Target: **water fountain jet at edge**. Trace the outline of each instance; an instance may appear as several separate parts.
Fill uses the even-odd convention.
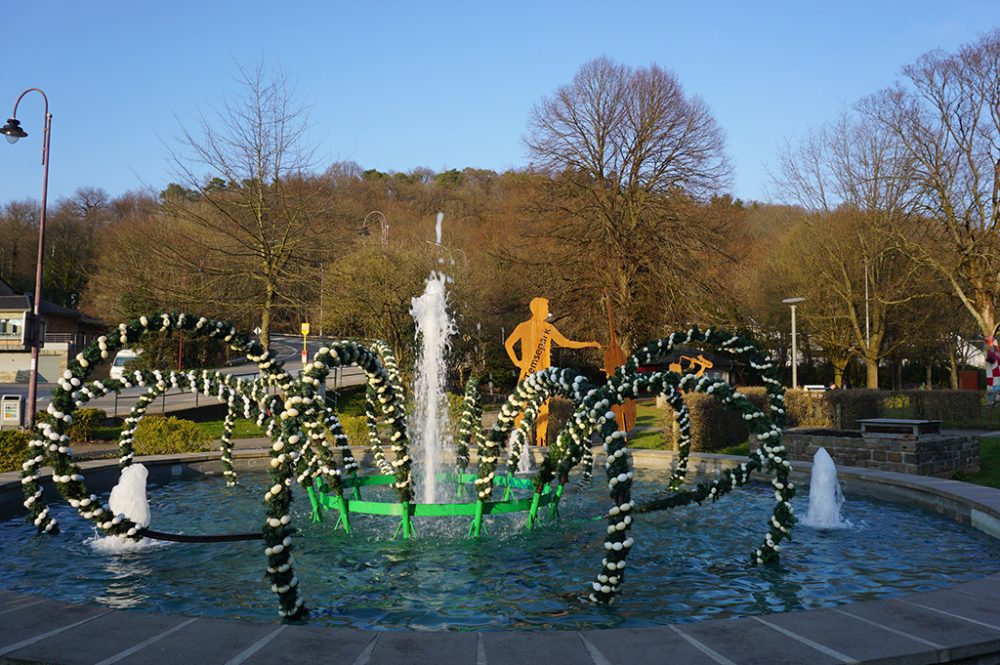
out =
[[[447,373],[445,360],[449,347],[449,339],[456,329],[447,309],[446,283],[449,277],[442,272],[431,271],[422,295],[412,299],[410,312],[415,321],[420,348],[415,369],[414,388],[414,409],[410,429],[412,437],[415,462],[421,470],[416,489],[423,503],[436,503],[445,500],[437,485],[437,474],[444,470],[440,458],[441,448],[451,445],[450,423],[445,388]],[[438,246],[440,244],[443,213],[438,213],[435,232]]]

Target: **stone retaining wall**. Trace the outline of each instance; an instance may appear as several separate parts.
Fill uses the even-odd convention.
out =
[[[821,447],[825,448],[837,465],[875,469],[909,474],[950,478],[959,472],[968,474],[980,471],[979,439],[972,436],[925,436],[918,440],[874,438],[803,433],[790,429],[785,432],[782,440],[789,459],[811,462],[816,451]]]

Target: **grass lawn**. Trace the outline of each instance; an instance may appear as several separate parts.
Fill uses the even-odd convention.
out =
[[[338,392],[336,410],[339,415],[358,416],[365,416],[365,397],[366,387],[364,385],[348,387]]]

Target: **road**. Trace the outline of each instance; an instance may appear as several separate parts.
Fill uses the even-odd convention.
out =
[[[185,390],[173,390],[166,393],[149,409],[149,413],[177,411],[214,403],[214,399]],[[271,347],[275,354],[284,364],[285,370],[296,376],[302,371],[301,352],[301,338],[289,336],[274,336]],[[145,388],[124,389],[118,396],[112,394],[92,401],[86,406],[105,410],[109,416],[122,416],[127,414],[139,396],[146,392]],[[327,390],[335,390],[365,384],[364,371],[354,365],[331,372],[327,379]],[[250,363],[242,363],[213,369],[250,380],[258,374],[257,365]],[[47,408],[52,391],[58,384],[47,383],[38,385],[38,411]],[[28,386],[24,384],[0,384],[0,395],[18,394],[26,399]],[[306,343],[310,358],[325,344],[331,340],[317,340]]]

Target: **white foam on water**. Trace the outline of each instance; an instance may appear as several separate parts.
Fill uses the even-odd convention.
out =
[[[122,470],[118,484],[112,489],[109,500],[109,507],[114,515],[123,515],[140,527],[150,526],[150,510],[146,494],[146,483],[148,476],[148,470],[141,464],[133,464]]]
[[[817,529],[835,529],[852,528],[852,523],[841,516],[841,508],[844,503],[844,498],[837,477],[835,464],[825,448],[820,448],[814,455],[809,491],[809,504],[806,516],[799,521],[802,525]]]
[[[110,555],[145,551],[168,546],[170,543],[145,538],[135,540],[122,536],[104,536],[96,535],[83,541],[97,552]]]
[[[146,486],[148,471],[143,464],[133,464],[122,470],[119,481],[111,491],[108,504],[113,515],[123,515],[140,527],[149,526],[151,519],[150,509],[146,493]],[[136,540],[122,536],[106,536],[97,535],[84,541],[96,551],[105,554],[116,554],[139,551],[162,546],[164,544],[147,538]]]

